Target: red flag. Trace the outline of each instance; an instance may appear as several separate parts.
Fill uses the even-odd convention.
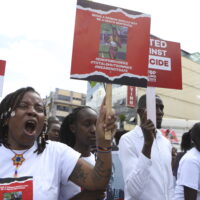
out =
[[[168,139],[169,139],[172,144],[179,144],[179,143],[178,139],[174,130],[166,129],[161,129],[161,131],[163,135],[164,136]]]

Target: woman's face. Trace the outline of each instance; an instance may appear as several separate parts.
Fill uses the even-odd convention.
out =
[[[34,143],[40,133],[41,133],[44,126],[45,116],[44,111],[44,107],[43,102],[41,98],[37,93],[33,92],[26,92],[21,101],[15,110],[15,115],[8,120],[8,144],[9,142],[11,148],[13,149],[20,150],[30,148]]]
[[[96,143],[96,129],[97,113],[93,110],[89,108],[79,111],[77,121],[75,124],[74,129],[74,133],[76,137],[76,144],[81,145],[88,146],[97,144]]]

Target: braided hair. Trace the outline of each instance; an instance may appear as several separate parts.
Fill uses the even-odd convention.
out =
[[[80,106],[82,107],[78,107],[74,109],[73,109],[72,113],[71,113],[65,117],[61,125],[60,132],[60,141],[65,144],[73,148],[76,142],[76,138],[74,133],[72,131],[70,126],[75,123],[77,122],[80,111],[82,111],[88,109],[94,110],[96,112],[95,110],[88,106]]]
[[[38,94],[39,96],[39,93],[35,91],[32,87],[24,87],[26,88],[21,88],[9,94],[1,101],[0,106],[0,145],[10,146],[8,142],[8,130],[9,128],[7,122],[10,117],[11,117],[11,113],[15,110],[21,101],[26,92],[33,92]],[[44,125],[44,127],[42,131],[38,137],[37,140],[38,147],[35,152],[39,153],[38,154],[42,153],[46,146],[46,138],[44,135],[46,129],[46,125]],[[46,111],[44,107],[44,113],[46,117]]]

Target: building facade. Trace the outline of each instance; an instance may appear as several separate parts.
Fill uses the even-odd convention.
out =
[[[58,117],[61,121],[65,118],[64,117],[68,115],[72,110],[73,109],[79,106],[81,106],[85,105],[86,99],[86,95],[82,93],[75,92],[56,88],[54,92],[50,92],[50,95],[44,100],[45,102],[47,114],[47,117],[54,116]]]

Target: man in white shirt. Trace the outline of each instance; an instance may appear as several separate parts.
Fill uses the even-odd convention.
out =
[[[123,135],[120,140],[119,145],[119,157],[122,164],[123,174],[125,185],[125,200],[171,200],[173,197],[173,178],[171,164],[172,159],[171,154],[171,145],[169,141],[164,137],[158,129],[161,128],[162,119],[164,114],[164,106],[162,101],[160,97],[156,95],[156,116],[157,130],[151,120],[147,120],[146,101],[146,95],[144,95],[139,99],[137,111],[139,115],[141,123],[140,126],[136,126],[135,129]]]

